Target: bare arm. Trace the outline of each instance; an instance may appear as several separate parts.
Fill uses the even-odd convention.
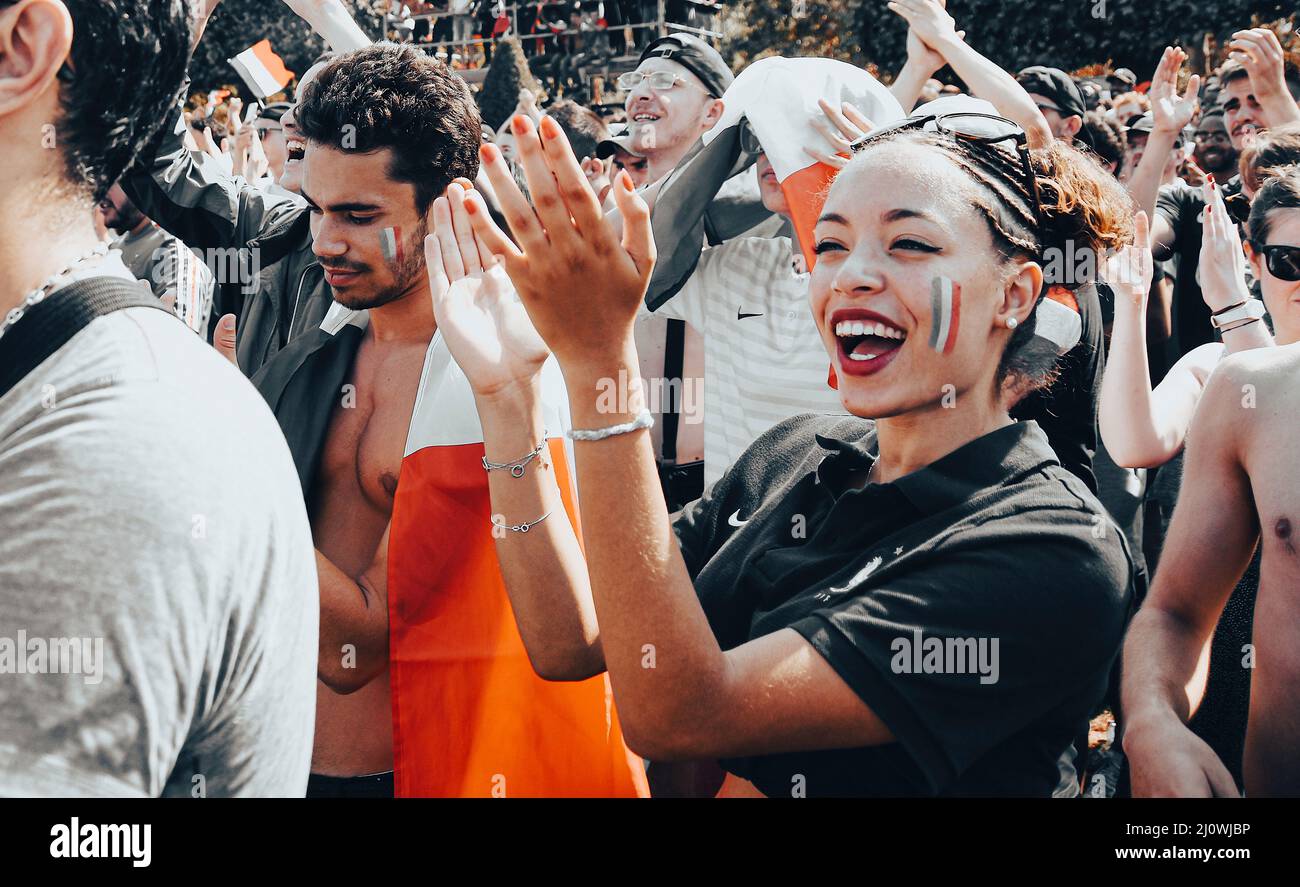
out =
[[[1198,75],[1192,75],[1182,96],[1176,92],[1178,73],[1187,56],[1181,49],[1167,46],[1153,76],[1149,93],[1152,107],[1153,125],[1142,159],[1129,176],[1125,186],[1139,209],[1153,219],[1157,218],[1155,209],[1162,173],[1174,144],[1183,128],[1190,122],[1197,106],[1197,92],[1200,80]],[[1165,231],[1156,229],[1154,241],[1160,245],[1166,242]]]
[[[888,4],[889,8],[907,20],[910,29],[929,47],[941,56],[966,84],[972,94],[993,104],[1000,113],[1024,128],[1030,148],[1040,148],[1051,144],[1053,136],[1045,118],[1028,94],[1008,72],[967,45],[956,30],[953,20],[937,0],[899,0]]]
[[[559,434],[560,428],[544,428],[543,369],[549,352],[529,322],[503,269],[476,243],[470,223],[471,214],[490,219],[482,194],[472,191],[466,199],[466,180],[454,182],[432,205],[432,232],[424,245],[434,309],[440,332],[474,392],[484,438],[485,458],[496,464],[516,463],[537,449],[547,434]],[[604,671],[585,561],[559,489],[552,450],[544,445],[538,455],[519,466],[518,477],[509,467],[487,471],[498,560],[519,632],[535,671],[547,680],[578,680]],[[489,151],[493,163],[505,165],[498,150]],[[510,530],[528,523],[527,531]]]
[[[1249,75],[1252,91],[1264,112],[1269,128],[1275,128],[1287,123],[1300,122],[1300,107],[1290,93],[1285,80],[1284,52],[1276,35],[1268,28],[1253,28],[1234,33],[1229,45],[1231,57],[1242,63]]]
[[[370,46],[372,42],[353,19],[340,0],[284,0],[287,6],[309,24],[316,33],[324,39],[334,52],[343,53]]]
[[[1124,749],[1131,759],[1136,794],[1237,794],[1230,776],[1208,747],[1183,726],[1201,696],[1208,657],[1207,645],[1230,592],[1249,562],[1259,535],[1250,482],[1240,459],[1241,430],[1248,417],[1241,406],[1241,386],[1248,375],[1230,359],[1211,378],[1189,432],[1184,482],[1152,590],[1129,630],[1124,650],[1123,706],[1125,725]]]
[[[388,666],[388,649],[387,556],[390,532],[386,529],[369,567],[359,577],[348,576],[318,550],[316,556],[320,590],[320,636],[318,656],[318,678],[334,692],[348,694],[364,687]]]
[[[787,629],[723,653],[710,628],[677,545],[659,485],[649,432],[642,430],[575,445],[588,567],[602,647],[628,745],[645,756],[664,760],[715,757],[808,747],[851,747],[891,741],[882,722],[797,633]],[[536,214],[496,158],[487,165],[506,217],[520,244],[516,247],[480,213],[472,217],[475,237],[503,261],[536,329],[554,352],[564,372],[575,428],[603,428],[636,418],[644,399],[634,382],[625,403],[597,401],[606,379],[637,379],[638,360],[632,341],[633,322],[650,277],[654,254],[648,211],[622,174],[614,189],[625,222],[621,244],[606,224],[597,201],[558,126],[546,118],[540,128],[548,143],[544,154],[537,130],[527,123],[515,131]]]

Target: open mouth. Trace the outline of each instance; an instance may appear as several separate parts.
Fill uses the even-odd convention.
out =
[[[833,329],[840,352],[841,366],[846,373],[857,375],[866,375],[883,369],[899,351],[907,337],[905,331],[877,315],[862,313],[858,316],[846,316],[847,312],[835,319]]]
[[[297,162],[302,160],[305,155],[305,142],[299,139],[294,138],[286,139],[286,154],[288,162]]]

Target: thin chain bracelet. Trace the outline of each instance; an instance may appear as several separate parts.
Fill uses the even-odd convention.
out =
[[[509,462],[495,463],[489,461],[486,456],[482,457],[482,463],[485,470],[489,472],[508,468],[512,477],[519,478],[523,476],[525,466],[534,459],[538,457],[545,447],[547,442],[547,432],[543,431],[542,439],[535,449],[523,457]]]
[[[526,533],[533,527],[545,520],[553,512],[549,511],[547,513],[535,520],[530,522],[518,525],[509,525],[502,523],[498,523],[494,516],[491,522],[493,527],[508,530],[512,532],[522,533]]]

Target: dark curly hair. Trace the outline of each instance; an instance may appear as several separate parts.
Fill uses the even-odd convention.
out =
[[[414,185],[417,210],[422,214],[457,176],[473,180],[478,173],[481,132],[479,112],[466,84],[445,65],[410,46],[382,43],[334,57],[306,90],[295,114],[298,126],[308,141],[362,154],[389,148],[394,156],[388,172],[392,179]]]
[[[62,0],[73,20],[73,40],[70,54],[59,74],[62,117],[56,124],[57,140],[65,158],[67,179],[77,193],[99,203],[167,120],[180,96],[191,51],[194,23],[190,4],[182,0]],[[13,4],[0,0],[0,8]]]
[[[1118,122],[1093,109],[1083,116],[1083,128],[1088,132],[1093,153],[1097,155],[1103,163],[1115,163],[1114,175],[1122,173],[1127,139],[1125,132]]]

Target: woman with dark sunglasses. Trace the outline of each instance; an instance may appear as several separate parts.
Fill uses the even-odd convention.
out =
[[[652,761],[720,761],[728,777],[695,786],[726,795],[1078,795],[1075,743],[1105,693],[1134,592],[1132,563],[1121,536],[1081,481],[1060,467],[1037,423],[1011,421],[1007,404],[1050,378],[1056,354],[1035,335],[1045,292],[1038,256],[1070,239],[1095,250],[1118,246],[1132,234],[1126,196],[1096,163],[1060,143],[1029,154],[1031,183],[1016,139],[966,139],[953,129],[899,128],[866,140],[832,185],[815,232],[818,261],[811,274],[810,304],[850,417],[795,416],[759,439],[704,497],[670,519],[658,483],[630,331],[654,262],[647,208],[623,176],[613,190],[624,221],[622,237],[608,225],[557,125],[519,120],[515,129],[534,204],[526,203],[497,152],[485,145],[483,161],[518,246],[492,224],[478,195],[454,185],[434,205],[435,232],[426,244],[438,326],[476,394],[488,461],[507,464],[543,440],[537,378],[553,351],[568,388],[582,516],[582,549],[563,511],[546,454],[515,475],[493,470],[489,478],[500,562],[523,639],[538,673],[564,681],[608,671],[627,743]]]

